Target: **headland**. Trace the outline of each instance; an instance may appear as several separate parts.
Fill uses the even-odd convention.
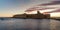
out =
[[[38,11],[37,10],[37,14],[25,14],[27,13],[21,14],[17,14],[12,17],[13,18],[25,18],[36,19],[48,18],[50,18],[50,14],[46,14],[46,15],[43,14]]]

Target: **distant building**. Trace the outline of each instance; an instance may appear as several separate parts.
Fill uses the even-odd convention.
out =
[[[32,18],[36,19],[45,18],[50,18],[50,14],[45,14],[47,15],[42,14],[38,11],[37,10],[37,14],[25,14],[27,13],[22,14],[18,14],[13,16],[13,18]]]

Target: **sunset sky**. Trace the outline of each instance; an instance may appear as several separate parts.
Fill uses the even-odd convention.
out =
[[[34,6],[32,5],[37,5],[38,4],[48,2],[52,0],[0,0],[0,17],[6,17],[7,15],[7,17],[17,14],[21,14],[28,8]]]
[[[35,5],[42,4],[43,3],[47,3],[53,0],[0,0],[0,17],[10,17],[16,14],[20,14],[24,13],[25,10],[29,8],[34,6]]]

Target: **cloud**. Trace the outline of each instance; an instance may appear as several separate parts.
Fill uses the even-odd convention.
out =
[[[60,1],[52,1],[51,3],[39,4],[37,7],[35,7],[30,8],[25,11],[28,12],[29,12],[37,10],[41,10],[52,9],[56,9],[53,7],[49,7],[45,8],[47,7],[41,9],[41,7],[38,7],[39,6],[43,6],[54,5],[52,6],[57,5],[59,5],[60,3]],[[33,1],[34,1],[34,0],[30,0]],[[36,1],[38,0],[35,0]]]

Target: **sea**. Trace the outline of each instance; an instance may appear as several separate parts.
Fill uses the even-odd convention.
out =
[[[11,18],[0,18],[0,30],[60,30],[60,20],[50,19],[23,19]]]

